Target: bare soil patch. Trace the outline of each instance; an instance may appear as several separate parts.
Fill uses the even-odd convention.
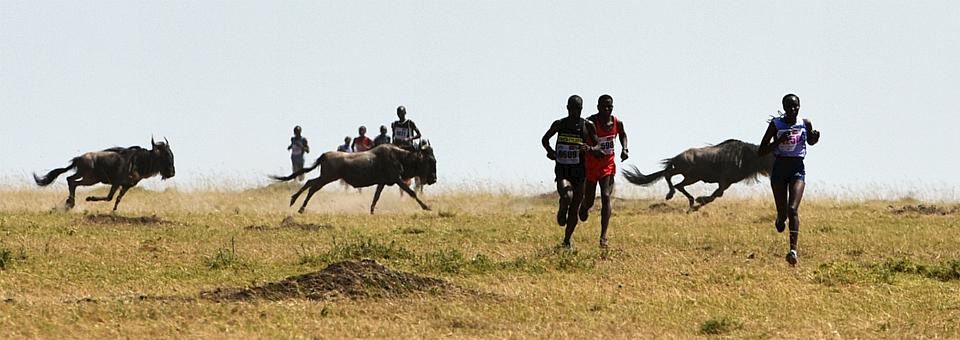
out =
[[[951,215],[956,213],[960,210],[957,206],[949,207],[919,204],[917,205],[906,205],[901,207],[887,206],[893,214],[911,214],[909,213],[928,215]]]
[[[110,214],[94,214],[90,215],[86,215],[84,219],[89,222],[97,224],[136,224],[147,225],[168,223],[155,215],[149,216],[129,217]]]
[[[277,300],[296,298],[316,300],[322,300],[340,297],[355,299],[370,298],[396,298],[425,293],[442,295],[460,293],[462,289],[442,279],[420,276],[416,274],[394,271],[372,260],[363,260],[359,261],[345,261],[331,264],[321,271],[288,277],[284,280],[255,287],[239,289],[233,288],[221,288],[201,293],[201,298],[217,301],[232,301],[258,299]]]

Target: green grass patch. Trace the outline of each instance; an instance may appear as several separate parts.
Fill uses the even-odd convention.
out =
[[[830,286],[860,284],[894,284],[897,275],[914,275],[929,279],[944,281],[960,280],[960,260],[950,260],[935,264],[927,264],[917,263],[907,258],[892,259],[879,263],[844,262],[833,262],[821,264],[814,273],[814,282]]]

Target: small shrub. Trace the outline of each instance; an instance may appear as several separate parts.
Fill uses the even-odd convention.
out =
[[[5,248],[0,248],[0,270],[4,270],[6,269],[8,265],[12,263],[13,257],[11,251]]]
[[[741,329],[742,327],[742,322],[733,318],[724,317],[717,319],[711,319],[706,321],[701,324],[700,331],[701,334],[710,335],[718,335],[727,333],[731,331]]]
[[[232,268],[236,269],[239,268],[246,268],[248,267],[247,263],[240,258],[236,251],[236,244],[234,239],[231,239],[231,245],[229,249],[225,248],[218,248],[216,254],[211,257],[207,257],[204,262],[207,267],[212,270],[218,270]]]
[[[27,259],[25,251],[21,248],[18,254],[14,254],[14,252],[4,247],[0,247],[0,270],[4,270],[13,264],[14,261],[22,261]]]

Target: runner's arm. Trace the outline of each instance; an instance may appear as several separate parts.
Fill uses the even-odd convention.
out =
[[[629,158],[628,139],[627,134],[625,131],[623,121],[618,120],[618,137],[622,147],[621,156],[621,161],[625,161]]]
[[[420,131],[414,122],[411,119],[410,123],[412,130],[414,134],[411,138],[410,140],[416,140],[421,138],[422,136]]]
[[[809,133],[807,140],[808,145],[814,145],[818,143],[820,136],[820,132],[817,130],[813,130],[813,126],[811,121],[807,119],[804,119],[804,121],[806,128]]]
[[[552,136],[556,134],[559,129],[559,120],[554,122],[553,122],[548,130],[544,135],[541,140],[543,148],[547,151],[547,157],[552,160],[556,160],[556,154],[555,150],[551,147],[549,143]]]
[[[602,148],[599,142],[596,132],[596,128],[593,122],[587,119],[584,126],[584,131],[585,135],[581,137],[583,137],[584,141],[589,141],[589,143],[585,143],[580,146],[585,150],[591,152],[598,157],[603,157]]]
[[[789,134],[784,134],[779,137],[781,138],[776,138],[777,129],[774,123],[770,122],[766,131],[761,141],[757,152],[759,156],[763,156],[773,151],[774,146],[786,140],[789,136]]]

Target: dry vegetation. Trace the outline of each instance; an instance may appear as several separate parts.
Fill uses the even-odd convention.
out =
[[[290,187],[277,186],[239,192],[129,192],[117,215],[110,215],[111,204],[79,201],[76,210],[64,213],[55,207],[65,199],[62,190],[0,189],[0,338],[190,337],[394,337],[398,338],[473,337],[680,338],[715,336],[770,338],[867,338],[960,337],[960,213],[956,205],[909,201],[846,202],[821,199],[804,202],[800,266],[791,269],[785,262],[786,235],[774,232],[772,204],[765,200],[724,198],[695,213],[686,213],[682,201],[617,200],[609,250],[599,250],[597,212],[576,232],[573,252],[556,249],[562,231],[554,222],[554,199],[474,193],[450,193],[426,197],[435,210],[426,213],[392,189],[385,192],[375,216],[366,214],[372,192],[319,192],[303,216],[286,206]]]

